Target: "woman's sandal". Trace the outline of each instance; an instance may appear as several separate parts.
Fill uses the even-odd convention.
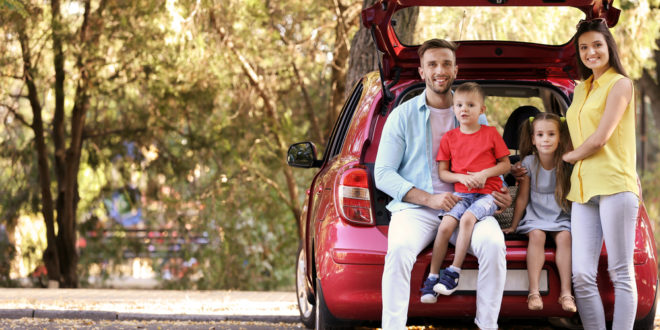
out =
[[[540,295],[537,291],[537,293],[529,293],[527,301],[529,310],[537,311],[543,309],[543,303]]]
[[[571,295],[565,295],[560,297],[559,296],[558,302],[562,307],[563,310],[569,312],[576,312],[577,310],[575,302],[575,298]]]

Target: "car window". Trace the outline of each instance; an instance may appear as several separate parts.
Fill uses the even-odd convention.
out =
[[[344,105],[336,122],[332,132],[324,154],[324,162],[330,160],[340,152],[350,123],[354,112],[362,95],[363,87],[362,82],[359,82],[355,87]]]
[[[525,84],[520,84],[496,82],[479,82],[486,94],[486,115],[489,125],[496,127],[499,133],[502,134],[507,121],[512,112],[519,107],[529,105],[533,106],[544,112],[550,112],[559,114],[563,114],[568,106],[565,97],[560,96],[560,92],[555,89],[543,84],[537,84],[533,83]],[[419,83],[408,88],[400,94],[395,102],[395,106],[400,104],[419,94],[423,91],[425,84]],[[454,88],[463,82],[456,82]]]
[[[487,96],[486,101],[486,115],[490,126],[494,126],[502,136],[502,134],[507,120],[513,111],[519,107],[527,105],[530,105],[535,107],[542,111],[545,111],[543,100],[539,97],[534,96],[532,97],[513,97],[491,96]]]
[[[567,43],[573,36],[577,22],[585,17],[584,13],[575,7],[516,7],[512,6],[496,7],[492,6],[484,7],[440,7],[422,6],[405,8],[396,12],[392,17],[394,29],[400,41],[406,45],[418,45],[431,38],[441,38],[456,41],[481,40],[515,41],[551,45],[561,45]],[[409,16],[414,13],[419,8],[419,15],[413,33],[408,32],[410,27],[395,23],[409,21]]]

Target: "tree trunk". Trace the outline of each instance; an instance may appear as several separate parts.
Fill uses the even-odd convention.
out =
[[[656,63],[655,72],[655,80],[647,68],[643,70],[642,75],[636,83],[642,93],[649,101],[651,113],[653,116],[655,123],[660,123],[660,50],[654,50],[654,58]],[[652,166],[658,162],[658,152],[659,148],[657,139],[649,139],[643,136],[642,139],[649,144],[645,146],[646,152],[639,156],[647,155],[648,159],[643,159],[640,161],[644,164],[648,163]],[[643,106],[642,111],[645,111],[646,100],[642,99],[640,103]],[[660,39],[656,39],[656,45],[660,48]],[[639,124],[648,126],[644,121]]]
[[[60,277],[60,266],[55,232],[54,219],[53,197],[50,188],[51,182],[47,152],[44,134],[44,127],[42,117],[42,108],[38,96],[38,92],[33,78],[35,73],[31,63],[31,55],[30,51],[29,40],[24,29],[19,27],[18,29],[19,39],[21,45],[23,61],[24,78],[28,91],[28,97],[33,114],[33,122],[31,126],[35,135],[35,140],[38,162],[39,182],[41,191],[42,203],[42,213],[46,227],[47,241],[47,247],[43,255],[44,264],[47,270],[49,281],[54,281],[59,283]]]
[[[332,91],[330,111],[327,114],[326,127],[332,128],[332,124],[338,117],[344,102],[346,91],[346,81],[348,59],[350,55],[349,50],[349,38],[348,33],[350,26],[360,22],[356,18],[360,15],[345,15],[350,6],[343,3],[339,0],[334,0],[336,15],[338,16],[335,27],[335,44],[333,53],[332,72],[331,77],[332,87]]]
[[[360,24],[360,28],[353,38],[351,43],[349,68],[346,78],[346,86],[352,86],[365,74],[372,71],[378,70],[378,56],[381,56],[377,50],[372,38],[370,31]],[[412,40],[412,33],[414,32],[420,10],[414,6],[397,14],[397,35],[402,43],[407,44]],[[376,3],[376,0],[364,0],[363,8],[367,8]],[[346,93],[350,92],[347,89]]]

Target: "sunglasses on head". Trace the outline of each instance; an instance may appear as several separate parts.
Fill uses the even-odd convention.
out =
[[[591,23],[598,24],[605,24],[607,27],[607,22],[605,18],[602,18],[598,17],[600,18],[584,19],[580,20],[576,26],[576,28],[580,28],[583,24],[593,24]]]

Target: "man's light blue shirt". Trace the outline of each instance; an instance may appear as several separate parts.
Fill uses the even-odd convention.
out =
[[[377,188],[394,198],[387,206],[388,210],[393,212],[421,206],[402,201],[403,197],[414,187],[432,194],[433,190],[431,171],[435,162],[436,150],[432,150],[432,138],[431,125],[429,120],[430,111],[426,103],[426,91],[400,105],[392,111],[383,127],[374,169],[374,175]],[[483,113],[479,118],[479,124],[487,125],[486,117]],[[458,127],[458,123],[454,117],[454,127]]]

